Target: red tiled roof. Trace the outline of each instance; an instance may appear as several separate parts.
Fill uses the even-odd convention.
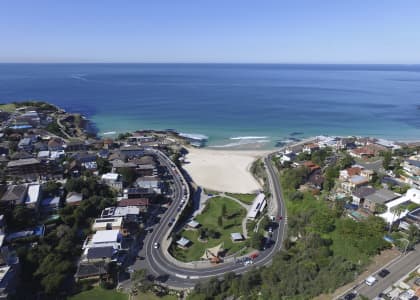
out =
[[[357,167],[350,167],[352,168],[347,168],[346,170],[348,174],[348,176],[360,175],[361,171],[361,168]]]
[[[147,206],[151,203],[150,202],[148,198],[135,198],[131,199],[123,199],[118,202],[118,206],[120,207],[131,206]]]
[[[320,169],[320,166],[319,166],[311,161],[305,161],[304,163],[303,161],[303,165],[308,168],[309,168],[311,172],[315,170]]]

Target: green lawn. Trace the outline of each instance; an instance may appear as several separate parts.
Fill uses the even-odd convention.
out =
[[[197,230],[184,230],[179,234],[193,242],[188,249],[183,250],[173,245],[171,249],[172,254],[178,259],[182,261],[192,261],[199,260],[204,253],[205,249],[213,247],[223,242],[228,255],[236,252],[245,247],[245,242],[233,243],[230,237],[230,233],[237,232],[242,233],[242,221],[246,214],[246,210],[234,201],[227,198],[219,197],[210,199],[202,214],[194,218],[205,228],[212,229],[220,233],[220,238],[216,239],[209,238],[207,243],[198,241],[199,234]],[[223,227],[218,226],[218,217],[222,215],[222,209],[224,203],[226,207],[226,216],[232,215],[229,217],[223,217]]]
[[[230,193],[226,193],[226,195],[237,199],[244,203],[244,204],[251,205],[256,196],[255,194],[244,194]]]
[[[14,104],[0,104],[0,109],[1,111],[10,112],[15,112],[16,108],[16,105]]]
[[[69,298],[71,300],[128,300],[128,295],[126,294],[121,293],[114,290],[108,290],[97,287],[93,288],[93,289],[79,293]],[[145,299],[147,298],[143,298],[141,299]],[[151,298],[149,299],[153,299],[155,298]]]

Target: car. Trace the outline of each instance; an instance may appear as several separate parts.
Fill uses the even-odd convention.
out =
[[[390,274],[390,271],[386,269],[382,269],[378,274],[378,277],[379,275],[382,279],[383,278]]]
[[[351,300],[355,298],[356,298],[357,294],[356,292],[351,292],[349,293],[344,296],[344,300]]]
[[[420,286],[420,277],[416,278],[416,280],[414,282],[415,285]]]
[[[374,276],[369,276],[369,277],[365,279],[365,284],[369,286],[371,286],[375,284],[377,280]]]
[[[271,227],[269,227],[268,230],[269,233],[272,233],[273,232],[273,228]]]
[[[154,248],[156,249],[160,248],[158,247],[160,246],[158,242],[155,242],[153,245]]]

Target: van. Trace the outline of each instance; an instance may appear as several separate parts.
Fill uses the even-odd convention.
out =
[[[371,286],[378,280],[373,276],[369,276],[365,281],[366,285]]]

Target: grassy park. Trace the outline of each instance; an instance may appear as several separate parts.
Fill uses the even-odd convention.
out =
[[[73,296],[68,299],[73,300],[128,300],[128,295],[123,293],[118,292],[115,290],[108,290],[98,287],[96,287],[89,290],[80,293]],[[141,299],[145,299],[147,298],[143,298]],[[150,298],[153,299],[155,298]]]
[[[200,230],[182,230],[179,235],[188,239],[192,242],[188,249],[180,249],[174,244],[172,245],[171,250],[172,255],[179,260],[184,261],[194,261],[199,260],[204,253],[205,249],[213,247],[223,243],[228,255],[236,252],[245,247],[245,242],[231,242],[230,233],[237,232],[242,233],[242,221],[246,214],[246,210],[234,201],[227,198],[219,197],[214,197],[208,201],[207,205],[203,212],[194,219],[201,224],[201,230],[206,229],[210,232],[215,234],[209,234],[206,239],[206,241],[199,241]]]
[[[237,199],[244,203],[244,204],[251,205],[256,196],[255,194],[246,194],[230,193],[226,193],[226,195]]]

